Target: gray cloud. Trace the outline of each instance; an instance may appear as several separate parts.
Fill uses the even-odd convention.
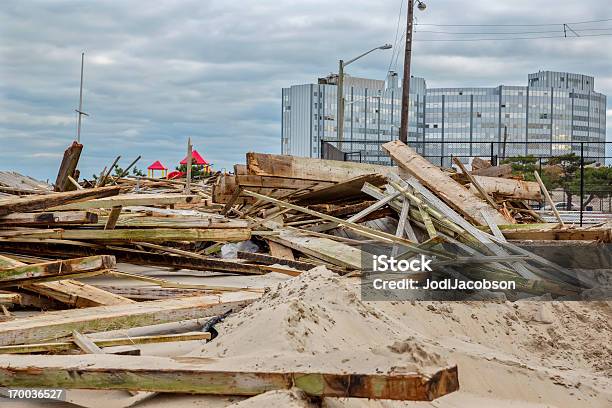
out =
[[[280,150],[280,88],[293,84],[309,82],[336,69],[338,58],[349,58],[370,47],[393,41],[400,0],[377,2],[363,0],[323,1],[252,0],[239,2],[182,0],[134,1],[28,1],[8,0],[0,11],[0,169],[14,169],[43,179],[54,178],[62,152],[75,135],[80,53],[86,51],[84,109],[91,114],[82,125],[85,150],[81,168],[85,176],[99,171],[121,153],[124,164],[142,153],[141,168],[158,159],[172,168],[183,157],[187,137],[191,135],[198,150],[218,168],[231,168],[231,164],[243,161],[246,150],[276,152]],[[597,91],[612,95],[612,37],[484,42],[422,42],[418,40],[443,36],[419,31],[458,31],[466,28],[416,26],[412,73],[426,78],[429,86],[525,84],[527,74],[542,68],[595,75]],[[477,1],[430,0],[426,12],[417,13],[418,23],[500,24],[586,21],[609,17],[609,3],[605,0],[565,1],[562,8],[557,0]],[[392,52],[374,54],[350,66],[350,74],[384,79]],[[612,131],[612,105],[609,101],[608,126]],[[612,28],[612,22],[597,25]]]

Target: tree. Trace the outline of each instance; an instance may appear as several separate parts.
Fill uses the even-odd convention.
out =
[[[559,177],[559,173],[556,169],[546,166],[542,167],[540,172],[540,165],[539,161],[540,159],[532,155],[528,155],[526,156],[519,156],[508,158],[502,161],[501,164],[511,164],[513,175],[522,177],[525,181],[536,181],[534,173],[535,171],[539,172],[542,180],[547,189],[551,190],[560,186]]]
[[[114,176],[117,177],[121,176],[126,171],[118,165],[115,165],[114,170]],[[133,168],[132,169],[132,175],[137,176],[143,177],[147,175],[142,171],[136,167],[135,167]]]
[[[205,166],[192,164],[191,174],[192,178],[196,179],[198,178],[205,177],[208,175],[205,169]],[[180,166],[176,167],[176,170],[181,171],[181,172],[186,174],[187,170],[187,168],[186,164],[181,164]]]
[[[572,208],[572,197],[576,194],[576,190],[572,188],[573,183],[576,176],[580,177],[579,169],[580,171],[581,159],[574,153],[570,153],[558,156],[550,157],[547,164],[550,166],[555,166],[560,170],[558,182],[558,187],[561,187],[567,196],[566,206],[567,210]],[[593,163],[595,161],[585,161],[584,165]]]
[[[612,196],[612,166],[602,166],[598,167],[584,167],[584,189],[588,196],[583,205],[586,207],[594,198],[604,199]],[[575,194],[579,194],[580,190],[580,172],[578,171],[575,175],[570,184],[570,188]]]

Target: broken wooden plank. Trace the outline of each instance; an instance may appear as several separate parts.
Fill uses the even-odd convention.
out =
[[[476,169],[472,170],[472,175],[477,176],[498,177],[503,178],[512,176],[512,166],[509,164],[502,164],[502,165],[484,168]]]
[[[83,145],[74,140],[73,142],[65,151],[57,176],[54,190],[57,192],[63,192],[77,189],[72,184],[68,178],[70,176],[74,176],[78,163],[83,147]]]
[[[365,200],[369,197],[361,191],[364,184],[369,183],[376,186],[382,186],[386,183],[386,179],[383,175],[377,174],[364,174],[338,183],[318,188],[310,192],[305,193],[291,200],[298,204],[311,205],[320,203],[324,203],[328,204],[336,202],[350,202],[358,200]]]
[[[50,238],[55,239],[105,241],[125,241],[129,242],[140,241],[162,242],[167,241],[208,241],[231,242],[238,242],[250,239],[251,233],[250,228],[206,229],[183,229],[161,228],[151,228],[147,229],[125,229],[105,230],[83,229],[61,230],[28,230],[20,231],[17,235],[25,237],[30,236],[40,239]]]
[[[196,228],[200,229],[207,228],[207,229],[214,228],[248,228],[248,222],[240,219],[228,219],[216,214],[192,216],[144,216],[140,214],[132,214],[122,213],[116,223],[115,228],[171,228],[175,229]],[[105,225],[108,219],[107,217],[100,217],[97,226],[102,227]]]
[[[72,339],[75,345],[82,350],[85,354],[105,354],[103,350],[90,339],[82,334],[76,330],[73,330],[72,335]]]
[[[271,256],[287,260],[295,260],[292,249],[285,246],[279,243],[272,241],[267,241],[269,247]]]
[[[198,203],[201,201],[201,197],[197,195],[173,194],[123,194],[117,197],[102,198],[94,200],[63,205],[51,208],[51,210],[59,211],[72,210],[82,210],[98,208],[111,208],[115,206],[145,206]],[[92,190],[97,191],[106,188],[118,189],[118,187],[105,187]]]
[[[21,300],[21,296],[19,293],[3,292],[1,293],[0,294],[0,304],[19,304]]]
[[[397,172],[396,168],[388,166],[342,161],[318,159],[284,155],[278,155],[249,152],[246,156],[248,172],[255,175],[284,177],[331,182],[342,182],[361,175],[368,174],[378,174],[385,175],[391,172]]]
[[[115,229],[115,227],[121,213],[123,207],[120,205],[116,206],[113,206],[109,215],[106,221],[104,228],[106,230],[111,230]]]
[[[332,397],[430,401],[457,390],[459,386],[456,366],[441,369],[430,375],[416,373],[400,374],[371,374],[361,373],[345,374],[318,372],[219,371],[200,364],[165,357],[143,356],[86,355],[74,356],[44,356],[0,355],[0,383],[6,387],[22,387],[114,389],[197,394],[230,395],[255,395],[272,390],[296,387],[313,396]]]
[[[48,226],[59,225],[69,225],[90,224],[94,224],[98,222],[98,217],[95,213],[83,211],[66,211],[64,212],[44,212],[22,213],[14,213],[2,216],[0,216],[0,225],[23,226],[37,226],[44,225]]]
[[[257,275],[267,273],[266,268],[255,265],[249,265],[221,259],[202,256],[195,257],[191,256],[171,255],[118,247],[114,246],[108,247],[94,245],[89,247],[59,243],[42,243],[37,240],[29,241],[22,239],[15,241],[2,241],[3,246],[10,248],[11,252],[30,254],[45,254],[59,257],[92,255],[101,254],[112,254],[120,261],[140,265],[154,266],[205,271],[221,272],[242,275]]]
[[[263,176],[248,174],[246,175],[237,175],[235,180],[238,186],[248,188],[252,188],[256,187],[261,188],[292,189],[301,189],[306,188],[310,189],[335,185],[331,182],[314,182],[311,180],[305,180],[287,177]]]
[[[393,141],[381,145],[401,167],[454,209],[477,225],[486,225],[486,221],[482,218],[481,210],[488,212],[497,224],[510,224],[515,222],[513,218],[508,219],[493,208],[485,201],[455,181],[447,174],[400,141]]]
[[[41,278],[60,276],[65,276],[109,269],[115,266],[115,257],[108,255],[97,256],[57,261],[52,261],[39,264],[27,265],[12,267],[0,267],[0,285],[15,284],[22,282],[31,282]]]
[[[17,319],[13,321],[0,323],[0,345],[28,344],[58,339],[70,335],[74,329],[82,333],[87,333],[143,326],[218,315],[230,309],[236,311],[260,297],[260,294],[249,291],[235,291],[212,295],[154,301],[66,310],[55,312],[48,312],[29,317]]]
[[[70,182],[77,190],[80,190],[85,189],[71,176],[69,176],[67,177]]]
[[[173,342],[209,340],[212,335],[208,332],[191,332],[171,334],[142,336],[98,339],[85,336],[81,334],[98,347],[114,347],[118,346],[147,344]],[[73,342],[65,341],[67,342],[57,342],[41,343],[7,346],[0,346],[0,354],[26,354],[46,352],[60,353],[76,349],[77,345]]]
[[[123,296],[118,295],[79,281],[71,279],[66,279],[54,282],[44,282],[23,284],[22,287],[27,290],[52,298],[72,307],[79,308],[109,305],[124,304],[130,304],[135,302]]]
[[[68,203],[75,203],[97,198],[114,196],[120,193],[120,187],[103,187],[103,188],[72,191],[35,196],[29,196],[5,199],[0,199],[0,216],[17,212],[26,212],[35,210],[46,209],[56,206]]]
[[[488,193],[479,183],[469,172],[462,163],[457,157],[453,157],[453,162],[460,168],[463,173],[469,180],[472,186],[475,188],[482,198],[484,198],[493,208],[498,209],[497,203],[490,197]],[[483,212],[481,209],[481,214],[486,214],[490,214],[487,212]],[[489,216],[488,219],[492,219]]]
[[[298,270],[305,271],[312,269],[318,266],[317,264],[290,259],[282,258],[276,256],[259,253],[254,253],[241,251],[237,251],[237,255],[239,259],[243,259],[268,265],[275,265],[273,264],[285,265]],[[275,242],[270,241],[271,244]]]
[[[540,177],[537,171],[534,171],[534,175],[550,207],[556,218],[561,226],[564,227],[565,225],[562,218],[559,213],[554,202],[551,197],[546,187]]]
[[[472,177],[483,189],[486,193],[506,199],[527,200],[533,200],[540,201],[542,197],[538,183],[529,181],[495,177],[489,177],[472,175]]]
[[[70,279],[64,279],[54,282],[22,283],[20,286],[24,289],[56,300],[73,307],[87,307],[118,304],[134,303],[133,301],[127,298],[108,292],[85,283]],[[27,265],[21,262],[0,255],[0,269],[3,267],[15,267]]]

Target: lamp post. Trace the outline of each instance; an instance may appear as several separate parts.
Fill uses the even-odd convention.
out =
[[[402,104],[400,130],[399,140],[406,144],[408,140],[409,101],[410,81],[411,50],[412,48],[412,40],[414,13],[414,0],[408,0],[408,10],[405,53],[403,74],[402,91]],[[425,3],[420,0],[416,0],[419,10],[423,11],[426,7]]]
[[[392,44],[386,44],[374,48],[352,59],[345,62],[343,60],[339,60],[339,67],[337,85],[337,131],[338,149],[342,151],[342,145],[344,122],[344,97],[343,92],[344,72],[344,68],[348,65],[376,50],[384,50],[392,48]]]

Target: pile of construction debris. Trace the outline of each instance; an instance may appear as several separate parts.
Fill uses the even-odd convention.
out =
[[[507,165],[493,166],[482,160],[474,161],[471,172],[457,159],[457,171],[437,168],[400,141],[383,145],[397,166],[383,166],[248,152],[245,164],[236,164],[233,174],[218,174],[198,180],[171,180],[110,174],[115,162],[94,181],[80,180],[77,167],[83,146],[75,143],[67,149],[54,186],[11,172],[0,172],[0,304],[3,314],[0,330],[0,387],[70,388],[68,401],[85,406],[96,406],[82,389],[130,391],[98,391],[101,400],[116,398],[126,407],[161,393],[213,394],[221,407],[233,404],[232,396],[253,396],[274,390],[301,389],[274,398],[297,400],[302,407],[317,402],[311,398],[344,397],[428,401],[459,390],[457,359],[433,337],[399,325],[405,307],[389,301],[384,307],[373,307],[358,288],[369,283],[365,260],[382,247],[401,260],[424,254],[432,257],[434,269],[461,280],[493,279],[516,282],[517,290],[491,294],[497,313],[513,313],[511,301],[536,296],[545,299],[582,299],[606,292],[610,279],[609,247],[600,244],[612,242],[612,223],[580,228],[562,222],[545,223],[529,202],[550,199],[543,184],[514,178]],[[581,240],[589,245],[588,268],[579,261],[547,256],[537,245],[554,240]],[[599,361],[612,351],[605,341],[612,333],[609,321],[599,325],[601,335],[588,338],[603,355],[579,361]],[[453,315],[451,302],[423,303],[424,310],[411,312]],[[589,383],[589,389],[579,394],[595,406],[607,396],[598,394],[601,384]],[[581,367],[596,373],[610,373],[610,365],[596,366]],[[440,278],[427,272],[413,275],[418,280]],[[585,317],[599,321],[610,309]],[[466,317],[471,307],[459,302]],[[473,371],[475,363],[470,359],[465,368]]]

